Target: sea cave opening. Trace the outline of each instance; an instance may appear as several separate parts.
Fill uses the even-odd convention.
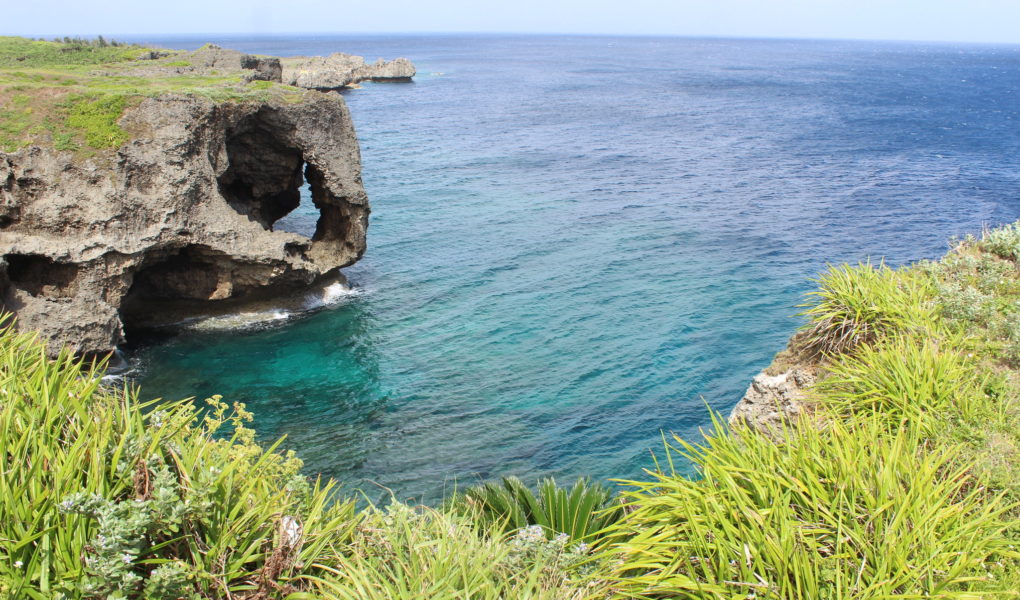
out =
[[[76,281],[79,270],[77,265],[57,262],[47,256],[30,254],[10,254],[1,257],[5,263],[5,278],[10,286],[24,291],[34,297],[48,297],[53,298],[72,297],[77,291]]]
[[[230,256],[201,244],[192,244],[168,249],[147,259],[134,273],[128,291],[121,301],[120,312],[126,330],[147,329],[185,319],[199,307],[205,307],[212,301],[226,300],[243,293],[232,276]]]
[[[225,146],[228,166],[218,179],[219,192],[233,209],[270,231],[285,231],[302,235],[317,240],[342,240],[346,234],[346,221],[326,185],[323,173],[313,164],[307,161],[302,150],[289,140],[289,136],[280,134],[281,124],[275,122],[271,113],[259,112],[245,119],[227,135]]]

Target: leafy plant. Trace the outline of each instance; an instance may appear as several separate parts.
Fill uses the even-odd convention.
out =
[[[959,349],[963,342],[946,339],[939,341],[929,337],[895,336],[872,346],[862,346],[853,355],[841,357],[828,367],[829,375],[817,384],[816,391],[820,400],[843,419],[859,413],[879,415],[895,425],[905,420],[919,424],[929,424],[948,415],[964,414],[975,404],[974,399],[981,391],[982,386],[974,360]]]
[[[985,230],[980,241],[980,247],[1002,258],[1014,261],[1020,260],[1020,222],[992,229]]]
[[[934,293],[929,278],[912,271],[896,271],[881,263],[876,266],[866,261],[855,266],[846,265],[832,266],[817,279],[819,289],[809,293],[807,302],[800,306],[805,309],[799,314],[808,316],[806,349],[818,357],[847,353],[864,344],[869,344],[890,333],[936,327],[937,313],[933,299]]]
[[[66,111],[66,124],[73,130],[81,132],[87,145],[93,149],[115,148],[124,144],[129,138],[127,132],[120,128],[117,122],[132,98],[122,95],[84,95],[76,94],[66,98],[61,107]]]
[[[558,486],[553,478],[539,480],[537,495],[517,477],[506,477],[499,481],[486,483],[465,491],[459,501],[473,510],[484,523],[502,525],[505,530],[511,531],[536,525],[542,527],[550,539],[561,533],[567,535],[571,541],[590,543],[597,542],[601,537],[599,533],[622,516],[622,506],[614,490],[604,485],[580,478],[569,488]]]
[[[547,540],[541,532],[505,538],[496,530],[481,526],[468,516],[446,514],[429,508],[414,508],[395,502],[385,509],[369,509],[355,539],[338,554],[336,564],[327,568],[329,576],[311,578],[317,588],[315,598],[347,600],[446,600],[456,598],[479,600],[529,599],[566,600],[605,597],[605,582],[585,577],[582,566],[592,561],[586,549],[568,545],[562,540]]]
[[[907,423],[890,434],[883,419],[859,418],[845,423],[836,419],[821,427],[803,421],[792,439],[780,444],[751,429],[730,433],[716,418],[715,434],[696,446],[679,438],[666,448],[671,460],[680,456],[695,463],[701,478],[692,481],[670,469],[654,473],[651,481],[625,482],[636,488],[625,493],[630,511],[615,528],[628,537],[618,545],[617,583],[624,598],[759,598],[802,600],[940,597],[972,598],[973,574],[1011,550],[1003,534],[1006,504],[974,483],[967,466],[956,463],[956,447],[925,448],[921,431]]]

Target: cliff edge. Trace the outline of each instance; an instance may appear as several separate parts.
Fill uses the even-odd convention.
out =
[[[218,301],[278,293],[309,285],[356,261],[364,253],[369,205],[361,182],[359,149],[348,111],[340,97],[310,92],[301,102],[217,103],[201,97],[165,96],[147,99],[122,117],[124,128],[138,135],[107,160],[77,161],[73,153],[33,147],[0,156],[0,296],[3,306],[17,315],[19,328],[39,330],[47,340],[87,353],[107,352],[123,341],[125,320],[144,316],[151,301]],[[299,205],[299,189],[307,180],[320,217],[312,238],[273,230],[273,223]]]
[[[0,37],[0,101],[5,109],[0,138],[0,309],[15,313],[19,328],[40,331],[54,353],[64,344],[80,354],[108,353],[125,340],[125,329],[159,320],[159,315],[221,310],[242,302],[271,299],[343,278],[338,270],[358,260],[365,251],[369,206],[361,178],[360,151],[351,118],[342,96],[283,85],[280,59],[254,56],[210,46],[191,52],[41,42]],[[307,184],[319,217],[312,237],[274,230],[274,223],[301,204],[301,187]]]

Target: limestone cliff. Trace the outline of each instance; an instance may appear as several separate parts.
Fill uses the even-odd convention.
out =
[[[770,365],[754,377],[743,397],[732,410],[728,420],[733,424],[741,423],[759,430],[776,439],[781,439],[784,435],[786,428],[796,423],[800,416],[812,410],[809,387],[817,381],[821,373],[821,366],[816,358],[804,350],[805,334],[800,332],[792,336],[786,349],[778,354]]]
[[[288,292],[337,275],[339,269],[356,261],[364,253],[369,205],[361,182],[359,149],[348,110],[341,96],[310,91],[299,102],[276,100],[217,103],[200,96],[167,95],[146,99],[126,112],[119,123],[133,139],[109,155],[85,159],[72,153],[32,145],[0,156],[0,303],[17,315],[19,328],[40,331],[54,349],[65,343],[80,353],[106,353],[124,340],[125,323],[142,318],[161,302],[213,304]],[[300,204],[299,188],[307,181],[320,216],[312,238],[273,230],[273,223]],[[251,68],[273,75],[274,65],[258,64]]]
[[[129,67],[118,65],[104,73],[111,75],[125,75],[137,77],[210,76],[239,73],[244,80],[260,80],[278,82],[295,87],[325,91],[344,89],[365,81],[388,82],[409,82],[416,75],[416,68],[410,60],[401,57],[388,61],[381,59],[368,64],[363,57],[342,53],[334,53],[327,56],[301,56],[281,58],[251,55],[209,44],[195,51],[152,51],[143,55]]]
[[[398,58],[388,62],[381,59],[374,63],[368,65],[363,57],[339,53],[335,53],[325,57],[293,57],[281,59],[282,67],[282,82],[288,85],[312,89],[329,90],[348,87],[363,81],[410,81],[416,73],[414,65],[407,58]]]

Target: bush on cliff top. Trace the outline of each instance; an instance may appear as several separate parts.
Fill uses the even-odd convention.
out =
[[[881,263],[877,267],[866,261],[854,267],[847,265],[833,266],[816,280],[819,289],[809,293],[802,314],[809,317],[807,350],[820,357],[847,353],[861,345],[873,343],[886,334],[917,329],[922,335],[924,329],[934,326],[936,313],[929,280],[910,271],[896,271]]]
[[[68,38],[67,41],[53,41],[33,40],[21,37],[0,36],[0,67],[34,68],[75,65],[96,65],[133,60],[146,50],[137,46],[128,46],[118,43],[112,44],[104,41],[100,44],[101,37],[95,40],[73,39]]]

